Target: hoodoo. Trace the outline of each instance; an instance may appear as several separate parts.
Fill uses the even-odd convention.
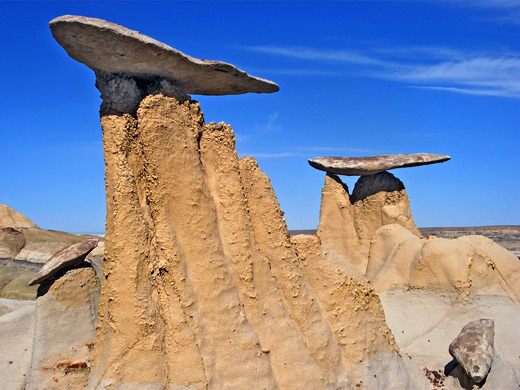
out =
[[[249,75],[226,63],[197,60],[141,34],[98,19],[64,15],[49,23],[54,37],[73,58],[94,69],[103,102],[100,111],[104,145],[107,209],[105,254],[97,331],[88,389],[147,389],[170,388],[197,389],[351,389],[362,385],[368,388],[406,389],[417,388],[408,375],[386,323],[379,298],[359,273],[343,260],[329,257],[315,237],[292,242],[268,178],[262,173],[253,159],[238,160],[232,128],[222,123],[206,124],[199,105],[186,94],[228,94],[277,92],[278,85]]]

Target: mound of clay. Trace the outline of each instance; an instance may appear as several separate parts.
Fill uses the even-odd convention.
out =
[[[375,232],[382,226],[389,224],[399,224],[418,237],[420,237],[420,233],[416,227],[411,214],[409,200],[402,182],[393,175],[387,172],[383,172],[375,175],[360,177],[356,183],[353,193],[349,195],[348,187],[341,181],[339,177],[331,174],[326,175],[322,195],[319,226],[317,232],[322,242],[323,247],[329,255],[342,259],[348,262],[364,274],[366,270],[370,243]]]
[[[33,222],[23,215],[4,204],[0,203],[0,228],[12,228],[16,229],[25,228],[35,228],[37,227]]]
[[[0,299],[0,388],[7,390],[24,388],[25,381],[29,364],[30,364],[34,330],[35,316],[35,301],[16,301],[4,299]]]
[[[481,294],[506,296],[516,302],[520,301],[520,264],[515,255],[483,236],[464,236],[453,239],[420,239],[401,226],[394,224],[381,227],[373,237],[366,274],[378,293],[390,290],[397,286],[405,286],[415,288],[424,288],[439,291],[447,291],[468,294]]]

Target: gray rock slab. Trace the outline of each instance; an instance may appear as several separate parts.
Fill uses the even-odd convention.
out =
[[[451,156],[426,153],[418,153],[416,154],[403,154],[381,155],[362,157],[319,157],[308,160],[309,164],[316,169],[339,175],[355,176],[364,175],[372,175],[392,169],[426,165],[444,162],[449,160]]]
[[[449,350],[450,354],[457,360],[470,378],[477,384],[483,381],[490,369],[493,362],[494,352],[494,336],[495,332],[494,327],[494,320],[490,319],[480,319],[469,323],[462,329],[460,333],[450,345]]]
[[[75,265],[83,262],[88,254],[98,245],[98,239],[90,239],[69,246],[56,253],[50,260],[46,262],[40,270],[29,283],[29,285],[39,284],[62,269],[66,267]]]
[[[69,15],[54,18],[49,24],[53,36],[72,58],[86,65],[97,73],[122,74],[150,81],[158,78],[168,80],[179,89],[189,94],[212,95],[230,95],[248,93],[270,93],[279,91],[278,85],[270,81],[252,76],[230,64],[223,62],[198,59],[187,55],[169,46],[133,30],[100,19]]]

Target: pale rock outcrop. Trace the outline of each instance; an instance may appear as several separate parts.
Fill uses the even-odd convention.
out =
[[[520,265],[516,256],[484,236],[464,236],[453,239],[420,239],[401,226],[393,224],[381,227],[373,237],[370,252],[366,275],[378,293],[390,290],[397,286],[405,286],[415,288],[425,288],[438,291],[446,291],[467,294],[484,294],[508,297],[517,303],[520,299]]]
[[[29,219],[20,213],[14,210],[10,207],[0,202],[0,228],[8,228],[8,227],[16,229],[27,228],[37,228],[37,226]]]
[[[240,163],[242,178],[256,237],[262,251],[266,256],[278,286],[284,293],[286,304],[299,327],[314,357],[325,372],[336,375],[337,386],[342,383],[339,379],[348,375],[348,388],[376,388],[399,389],[414,388],[415,383],[410,379],[396,350],[392,334],[387,327],[379,300],[369,285],[360,280],[364,277],[343,259],[326,255],[317,236],[296,236],[291,238],[287,233],[287,227],[269,179],[259,168],[255,160],[251,158],[243,158]],[[418,378],[418,383],[425,378]]]
[[[390,224],[398,224],[404,227],[418,237],[422,236],[414,223],[410,208],[410,201],[402,182],[389,172],[383,172],[378,174],[370,176],[362,176],[356,183],[351,196],[352,203],[354,207],[354,221],[360,244],[361,257],[367,261],[371,241],[375,232],[382,226]]]
[[[308,160],[309,164],[316,169],[339,175],[357,176],[372,175],[396,168],[414,167],[424,165],[428,165],[448,161],[451,157],[444,155],[425,153],[418,153],[416,154],[404,154],[382,155],[362,157],[319,157]]]
[[[100,289],[100,282],[92,268],[87,266],[80,268],[63,270],[41,284],[36,301],[36,315],[34,325],[34,332],[30,363],[26,378],[25,390],[53,389],[85,389],[90,371],[90,361],[95,338],[95,330],[97,319],[97,307]]]
[[[352,385],[362,385],[366,388],[407,389],[424,388],[424,378],[418,378],[416,384],[410,377],[400,357],[391,331],[387,326],[379,298],[368,284],[358,280],[358,272],[342,259],[327,256],[321,247],[319,238],[315,236],[298,235],[291,238],[291,242],[295,249],[300,260],[308,282],[316,293],[319,303],[325,312],[341,350],[342,356],[347,365]]]
[[[195,388],[259,388],[291,388],[295,382],[312,389],[348,388],[374,374],[360,373],[354,368],[375,358],[383,369],[377,383],[385,382],[384,367],[395,367],[396,388],[406,388],[409,379],[395,350],[391,334],[386,332],[380,304],[368,285],[336,274],[337,268],[330,269],[330,280],[319,281],[320,273],[317,269],[312,276],[307,275],[289,239],[286,226],[268,178],[261,172],[253,159],[237,160],[232,129],[226,124],[204,124],[198,104],[159,95],[147,96],[141,103],[136,120],[130,117],[104,116],[107,188],[114,196],[108,198],[109,218],[107,222],[106,253],[97,342],[90,384],[91,388],[118,387],[124,383],[142,386],[173,385]],[[321,293],[322,284],[345,283],[331,303],[324,307],[329,291]],[[336,314],[348,297],[353,303]],[[352,268],[345,263],[341,265],[346,275]]]
[[[490,319],[482,319],[473,321],[464,326],[460,333],[450,345],[449,350],[450,354],[454,357],[475,384],[481,383],[487,376],[492,364],[495,353],[494,347],[495,325],[494,320]]]

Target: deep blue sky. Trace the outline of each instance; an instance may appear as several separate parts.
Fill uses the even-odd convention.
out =
[[[47,23],[55,17],[70,14],[101,18],[144,33],[194,57],[226,61],[252,74],[278,82],[281,91],[275,94],[214,97],[193,96],[202,106],[207,121],[229,122],[236,132],[238,155],[255,155],[262,169],[270,176],[290,229],[311,229],[317,227],[324,174],[307,165],[307,159],[324,155],[349,156],[428,152],[452,155],[452,160],[443,164],[391,171],[405,183],[417,226],[469,226],[520,223],[520,132],[520,2],[516,0],[473,1],[438,1],[258,2],[43,2],[0,2],[0,26],[2,90],[1,105],[2,175],[0,201],[25,214],[43,228],[79,232],[103,233],[105,214],[104,171],[98,110],[100,101],[92,70],[68,57],[52,37]],[[351,191],[357,178],[344,178]]]

